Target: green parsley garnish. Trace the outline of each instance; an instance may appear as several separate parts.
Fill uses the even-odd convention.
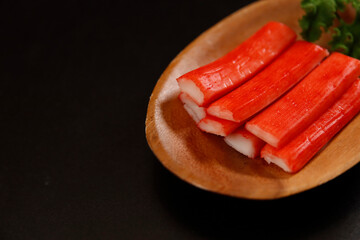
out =
[[[301,5],[306,14],[298,21],[302,29],[301,36],[306,40],[312,42],[318,40],[321,36],[323,31],[327,32],[330,28],[334,26],[334,20],[337,19],[339,24],[333,28],[334,33],[333,38],[329,43],[332,51],[338,51],[353,57],[360,59],[360,0],[302,0]],[[351,23],[347,23],[342,19],[338,13],[344,11],[346,4],[351,4],[356,11],[356,19]]]

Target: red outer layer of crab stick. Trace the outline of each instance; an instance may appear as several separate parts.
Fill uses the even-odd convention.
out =
[[[279,100],[257,115],[246,124],[246,129],[269,144],[275,147],[281,147],[303,131],[320,116],[347,90],[360,74],[360,61],[356,59],[346,56],[340,53],[333,53],[325,60],[305,78],[289,92]]]
[[[198,126],[202,131],[214,134],[221,136],[227,136],[242,125],[242,123],[238,123],[218,118],[208,115],[198,123]]]
[[[282,95],[302,79],[322,61],[329,54],[327,50],[315,44],[304,41],[297,41],[266,68],[249,81],[244,84],[233,91],[214,102],[207,108],[207,113],[214,116],[236,122],[242,122],[254,115],[266,107]]]
[[[286,171],[294,173],[298,171],[319,151],[334,137],[336,133],[340,131],[360,110],[360,80],[356,80],[354,83],[340,99],[315,122],[303,132],[282,148],[277,149],[267,144],[261,152],[261,156],[269,163],[274,163]]]
[[[215,117],[209,116],[206,112],[205,108],[198,106],[188,95],[184,93],[180,93],[179,98],[183,103],[185,109],[192,118],[197,124],[197,125],[202,131],[222,136],[226,136],[232,132],[240,126],[240,124],[226,120],[220,119]]]
[[[295,41],[296,35],[294,31],[282,23],[274,22],[269,22],[248,39],[226,55],[211,63],[189,72],[185,74],[177,79],[181,91],[186,93],[200,106],[205,106],[229,92],[251,78],[278,56],[282,52]]]
[[[225,142],[236,150],[244,155],[245,155],[250,158],[254,158],[259,157],[261,149],[265,146],[265,142],[260,139],[246,130],[244,127],[240,127],[239,129],[235,130],[235,131],[224,138]]]

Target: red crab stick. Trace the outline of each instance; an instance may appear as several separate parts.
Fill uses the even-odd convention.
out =
[[[188,95],[184,93],[180,93],[179,95],[179,99],[181,100],[184,105],[184,107],[187,112],[192,118],[196,123],[199,123],[201,119],[205,118],[207,114],[206,113],[206,109],[202,107],[199,107]]]
[[[207,112],[211,115],[221,118],[237,122],[242,122],[254,115],[274,101],[282,95],[299,81],[320,63],[329,54],[327,50],[315,44],[304,41],[297,41],[271,64],[249,81],[213,103],[208,107]]]
[[[206,114],[206,109],[197,105],[188,95],[184,93],[180,93],[179,98],[183,103],[185,109],[192,118],[197,124],[197,125],[202,131],[222,136],[226,136],[232,132],[240,126],[240,124],[226,120],[220,119]]]
[[[252,77],[276,57],[292,43],[296,40],[296,35],[294,31],[282,23],[274,22],[269,22],[252,36],[241,44],[236,48],[221,58],[209,64],[194,70],[182,76],[177,79],[181,91],[188,94],[199,106],[206,106],[210,103],[229,92]]]
[[[303,132],[294,139],[288,144],[281,148],[277,149],[269,145],[266,145],[261,152],[261,156],[269,163],[273,163],[277,165],[287,172],[296,172],[300,170],[317,152],[321,150],[323,146],[353,118],[360,110],[360,80],[356,80],[354,83],[342,97],[327,111],[315,122]]]
[[[259,157],[261,149],[265,146],[265,142],[260,139],[246,130],[244,127],[240,127],[240,128],[224,138],[225,142],[239,152],[245,155],[250,158],[254,158]]]
[[[198,123],[198,126],[202,131],[222,136],[226,136],[233,132],[235,130],[240,126],[241,126],[241,123],[238,123],[218,118],[208,115]]]
[[[304,130],[321,115],[347,90],[360,74],[360,61],[356,59],[346,56],[340,53],[333,53],[304,79],[288,93],[278,101],[273,104],[256,116],[246,124],[246,129],[269,144],[275,147],[281,147]]]

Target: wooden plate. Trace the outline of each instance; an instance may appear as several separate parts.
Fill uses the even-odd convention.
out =
[[[283,22],[299,33],[298,20],[303,13],[300,7],[300,0],[268,0],[254,3],[232,14],[201,35],[182,51],[171,63],[158,81],[150,99],[146,121],[146,134],[148,142],[152,150],[165,167],[182,179],[200,188],[227,195],[244,198],[255,199],[273,199],[287,196],[307,190],[329,181],[347,170],[360,161],[360,115],[356,118],[344,129],[302,170],[296,174],[287,174],[277,167],[266,163],[260,159],[251,160],[240,154],[225,144],[223,138],[201,132],[185,111],[177,97],[180,92],[175,78],[189,71],[212,61],[225,54],[251,35],[270,20]],[[323,45],[327,42],[324,38],[319,44]]]

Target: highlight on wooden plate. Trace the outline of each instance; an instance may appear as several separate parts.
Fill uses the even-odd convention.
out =
[[[170,64],[158,81],[150,98],[146,120],[146,135],[149,146],[163,165],[180,178],[197,187],[222,194],[236,197],[252,199],[275,199],[298,193],[318,186],[338,176],[359,162],[360,156],[360,117],[358,116],[354,119],[319,153],[299,172],[295,174],[286,173],[276,166],[270,165],[260,158],[250,159],[242,155],[227,145],[221,137],[201,132],[185,110],[178,96],[180,92],[176,79],[183,74],[215,60],[227,53],[254,33],[269,21],[277,21],[285,24],[294,30],[299,35],[300,30],[298,22],[303,13],[300,7],[300,0],[265,0],[251,4],[229,16],[202,34],[183,50]],[[326,48],[327,36],[325,36],[316,43]]]

